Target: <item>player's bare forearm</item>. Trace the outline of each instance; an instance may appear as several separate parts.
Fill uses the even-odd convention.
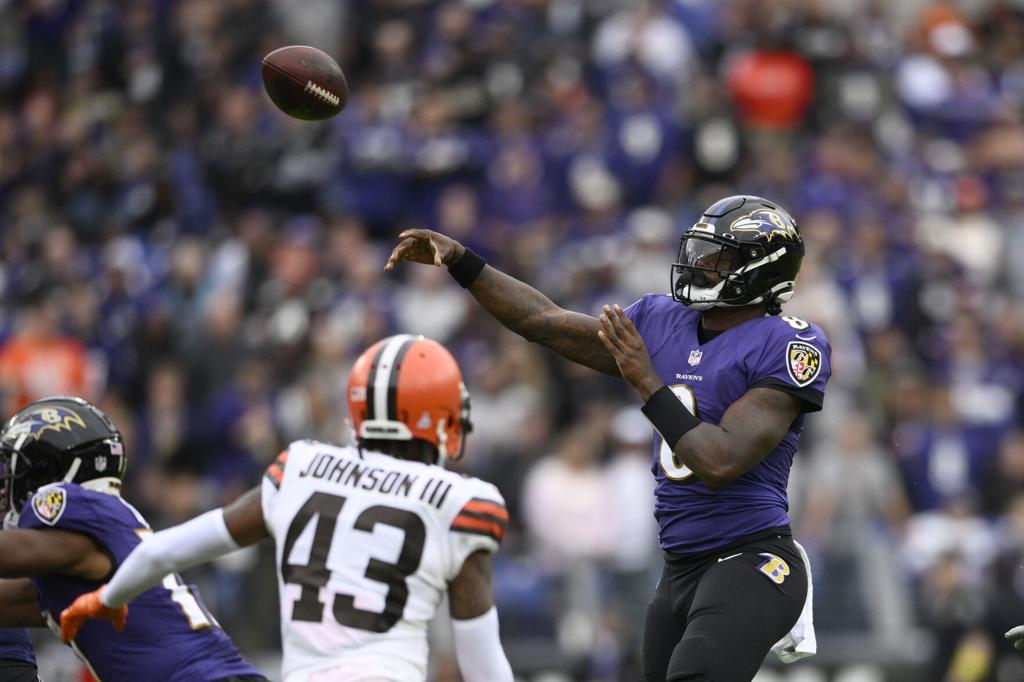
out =
[[[42,616],[37,602],[35,589],[31,581],[27,579],[20,579],[0,580],[0,627],[45,627],[46,623]]]
[[[488,611],[493,605],[492,583],[492,555],[484,550],[472,554],[466,559],[460,572],[449,586],[449,607],[452,617],[457,620],[466,620],[478,617]]]
[[[229,533],[239,546],[249,546],[269,537],[269,532],[266,525],[263,513],[261,499],[261,489],[257,486],[246,492],[224,509],[224,521]]]
[[[620,376],[615,360],[601,344],[596,334],[600,326],[596,318],[559,307],[538,290],[488,265],[468,289],[481,306],[505,327],[530,341],[543,345],[569,360],[612,376]]]
[[[55,529],[40,530],[30,529],[18,529],[0,532],[0,578],[24,578],[50,574],[57,574],[98,580],[105,578],[113,568],[110,558],[86,535]]]
[[[569,360],[613,376],[620,376],[615,361],[595,337],[599,326],[596,318],[562,309],[536,289],[490,266],[485,266],[473,281],[468,290],[487,311],[505,327],[531,341],[545,346]],[[400,243],[393,249],[385,268],[389,272],[401,261],[440,266],[457,264],[465,253],[465,247],[450,237],[430,230],[410,229],[399,234]]]
[[[756,388],[748,391],[727,409],[719,425],[705,422],[683,434],[675,444],[673,451],[677,458],[692,470],[705,485],[712,488],[723,488],[757,464],[777,446],[800,413],[800,404],[798,399],[782,391],[766,388]]]

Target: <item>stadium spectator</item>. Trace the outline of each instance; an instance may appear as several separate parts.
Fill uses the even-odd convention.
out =
[[[59,328],[64,309],[60,300],[66,292],[55,290],[39,294],[37,300],[19,309],[16,333],[0,347],[0,375],[2,379],[5,414],[10,414],[38,398],[56,394],[77,395],[82,394],[91,395],[93,387],[88,385],[88,359],[86,350],[77,339],[63,335]]]

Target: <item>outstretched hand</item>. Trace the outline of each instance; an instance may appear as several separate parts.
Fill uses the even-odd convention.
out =
[[[611,306],[605,305],[599,318],[602,328],[597,333],[601,342],[615,360],[622,376],[640,392],[642,399],[646,402],[649,397],[664,385],[654,369],[646,345],[630,319],[618,305]]]
[[[66,644],[74,639],[83,623],[88,619],[104,619],[112,621],[114,627],[118,632],[122,632],[125,626],[128,612],[127,604],[116,608],[109,608],[101,602],[100,595],[105,585],[97,590],[81,595],[68,607],[62,611],[60,618],[60,630],[61,638]]]
[[[393,250],[385,267],[386,272],[391,271],[400,260],[426,264],[432,264],[439,268],[443,265],[450,265],[458,260],[465,251],[465,247],[455,240],[439,233],[425,229],[412,229],[403,231],[399,235],[400,242]]]
[[[1010,630],[1005,634],[1006,638],[1014,643],[1014,647],[1020,652],[1024,653],[1024,625],[1020,625]]]

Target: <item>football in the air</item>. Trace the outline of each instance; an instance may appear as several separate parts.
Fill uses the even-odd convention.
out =
[[[304,120],[324,120],[337,114],[347,105],[348,87],[342,70],[334,59],[320,50],[309,46],[286,46],[273,51],[264,57],[262,63],[262,79],[269,97],[280,110],[292,117]]]

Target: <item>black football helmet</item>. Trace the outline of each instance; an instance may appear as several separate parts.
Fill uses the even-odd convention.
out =
[[[95,406],[80,398],[68,396],[54,396],[35,401],[17,412],[0,431],[0,514],[6,527],[15,523],[22,507],[38,488],[51,483],[69,482],[83,484],[94,482],[111,491],[118,491],[126,469],[126,457],[121,433],[109,418]]]
[[[694,309],[703,310],[718,307],[735,307],[765,303],[769,314],[776,315],[794,293],[794,282],[804,256],[804,244],[795,220],[777,204],[757,196],[737,195],[721,199],[705,210],[699,220],[682,235],[676,260],[671,270],[671,290],[674,299]]]

